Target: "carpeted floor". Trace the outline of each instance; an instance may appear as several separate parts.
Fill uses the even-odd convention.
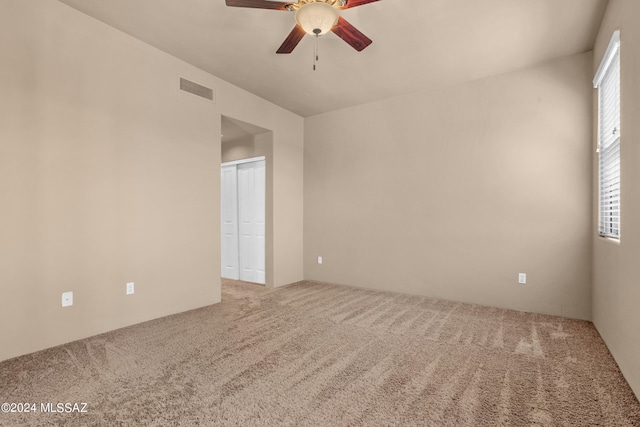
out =
[[[341,286],[304,282],[275,290],[245,283],[224,281],[222,304],[167,317],[0,363],[0,402],[38,403],[37,413],[0,413],[0,425],[106,425],[173,425],[408,426],[581,425],[640,426],[640,406],[592,324],[587,322]],[[87,403],[86,413],[41,413],[40,403]]]

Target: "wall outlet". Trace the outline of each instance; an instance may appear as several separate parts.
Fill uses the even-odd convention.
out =
[[[518,283],[521,284],[526,284],[526,274],[524,273],[519,273],[518,276]]]
[[[126,283],[126,295],[129,295],[134,294],[135,291],[134,286],[134,282],[130,282]]]
[[[318,264],[322,264],[323,263],[323,259],[322,256],[318,256],[317,258],[317,262]]]
[[[62,307],[66,307],[74,305],[73,304],[73,292],[69,291],[70,292],[66,292],[62,293],[61,303]]]

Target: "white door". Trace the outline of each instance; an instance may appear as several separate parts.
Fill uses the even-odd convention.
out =
[[[239,248],[240,280],[265,284],[265,169],[265,160],[238,165],[237,177],[238,185]]]
[[[238,225],[237,178],[237,168],[235,164],[230,166],[222,166],[221,171],[221,272],[221,276],[224,278],[239,280],[239,266]]]
[[[221,211],[222,225],[222,277],[251,282],[265,284],[265,221],[266,165],[264,160],[260,160],[242,163],[226,164],[222,166],[222,207]]]

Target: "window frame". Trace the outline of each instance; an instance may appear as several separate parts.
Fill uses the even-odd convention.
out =
[[[594,88],[598,89],[598,136],[597,141],[598,163],[598,233],[602,237],[620,241],[621,210],[621,169],[620,165],[621,137],[620,98],[621,94],[620,63],[620,31],[616,30],[613,34],[593,81]],[[609,130],[603,129],[605,120],[610,120],[609,126],[613,125],[613,129]],[[616,74],[616,79],[611,83],[609,73],[612,69]],[[603,82],[607,91],[612,91],[612,93],[603,93]],[[610,115],[613,115],[613,119],[609,119]],[[604,138],[611,133],[611,136]],[[603,111],[606,106],[607,110]]]

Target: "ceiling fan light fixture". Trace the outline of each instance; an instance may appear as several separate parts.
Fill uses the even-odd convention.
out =
[[[322,35],[328,32],[337,24],[339,17],[339,13],[337,9],[326,3],[320,2],[306,3],[296,11],[295,18],[296,21],[308,35]]]

